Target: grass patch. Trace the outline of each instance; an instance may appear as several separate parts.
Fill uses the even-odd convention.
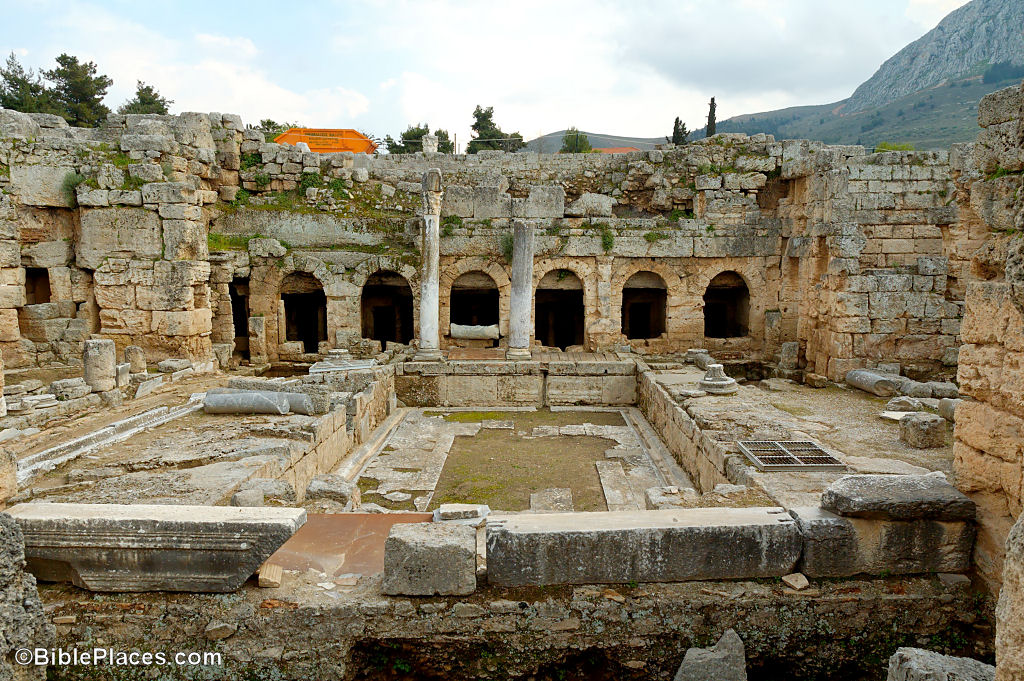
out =
[[[208,247],[210,251],[242,250],[246,250],[248,242],[254,238],[262,238],[260,234],[252,235],[230,235],[214,232],[208,233]]]
[[[69,203],[75,203],[76,197],[76,190],[78,186],[87,180],[86,176],[76,172],[70,172],[65,177],[62,184],[62,190]]]
[[[256,152],[242,154],[240,162],[240,167],[242,171],[247,170],[259,165],[262,165],[262,155]]]
[[[442,416],[445,421],[460,423],[478,423],[487,420],[500,420],[507,415],[507,413],[494,411],[471,411],[443,412],[434,411],[430,412],[424,412],[424,416]]]
[[[663,240],[670,238],[669,235],[663,232],[652,231],[644,234],[644,238],[647,242],[652,244],[657,242]]]
[[[875,146],[875,152],[892,151],[914,151],[914,145],[907,143],[895,143],[882,141]]]
[[[773,402],[771,404],[776,408],[798,417],[809,416],[813,415],[814,411],[810,408]]]

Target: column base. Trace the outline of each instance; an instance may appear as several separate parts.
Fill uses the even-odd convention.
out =
[[[419,349],[416,353],[411,361],[439,361],[443,359],[443,355],[439,349]]]
[[[530,350],[526,348],[509,348],[507,351],[505,356],[506,360],[519,361],[527,361],[532,359],[532,355]]]

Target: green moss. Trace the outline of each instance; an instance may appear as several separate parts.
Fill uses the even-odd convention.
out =
[[[511,264],[513,260],[514,244],[514,238],[512,233],[506,232],[501,235],[500,240],[500,246],[501,252],[506,262]]]
[[[672,222],[677,222],[681,219],[693,219],[695,216],[693,210],[689,210],[673,209],[669,215],[669,220]]]
[[[445,237],[449,237],[453,234],[455,227],[462,227],[463,221],[461,217],[456,215],[450,215],[442,217],[441,222],[441,235]]]
[[[121,189],[128,191],[140,190],[143,185],[146,184],[146,181],[136,176],[126,175],[125,179],[121,186]]]
[[[304,172],[301,176],[298,186],[299,195],[305,196],[306,189],[313,188],[319,188],[323,186],[323,181],[320,175],[316,173]]]
[[[240,168],[244,171],[259,165],[262,165],[262,158],[260,154],[256,152],[242,154],[240,162]]]
[[[487,420],[500,420],[507,416],[507,413],[492,411],[463,411],[453,412],[425,411],[423,416],[442,416],[446,422],[465,423],[478,423]]]
[[[62,189],[67,199],[70,203],[74,203],[76,198],[76,190],[78,186],[87,180],[86,176],[76,172],[69,172],[65,177],[62,184]]]
[[[261,189],[266,187],[270,185],[271,179],[269,174],[265,172],[261,171],[254,174],[253,180],[257,187]]]
[[[214,232],[208,233],[208,247],[210,251],[242,250],[246,250],[248,242],[254,238],[263,238],[261,234],[245,235],[230,235]]]
[[[652,231],[648,232],[644,235],[644,239],[649,243],[655,243],[662,240],[670,238],[670,236],[664,232]]]
[[[1024,171],[1020,170],[1016,171],[1011,171],[999,166],[994,172],[987,175],[985,180],[993,180],[1010,175],[1021,175]]]

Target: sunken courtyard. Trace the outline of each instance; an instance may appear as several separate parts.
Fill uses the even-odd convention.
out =
[[[726,133],[678,146],[622,154],[440,153],[431,134],[414,155],[323,154],[272,142],[231,114],[111,115],[100,128],[71,128],[58,116],[0,110],[0,679],[670,679],[700,659],[713,666],[737,645],[749,679],[886,679],[1024,678],[1024,270],[1024,85],[992,93],[980,103],[977,141],[942,151],[888,151]],[[13,654],[22,647],[217,652],[217,665],[126,669],[76,665],[19,666]],[[944,670],[941,676],[892,675],[903,664]]]

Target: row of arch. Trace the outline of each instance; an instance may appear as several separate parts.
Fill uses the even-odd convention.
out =
[[[554,268],[545,272],[536,283],[534,297],[534,336],[544,346],[564,348],[585,345],[586,291],[584,282],[575,271],[565,268]],[[509,282],[503,270],[487,271],[493,268],[470,269],[464,266],[465,271],[448,274],[441,291],[447,292],[447,304],[442,306],[442,330],[453,324],[469,326],[498,326],[501,336],[507,336]],[[409,343],[415,336],[414,317],[415,297],[408,278],[393,270],[378,270],[367,278],[360,291],[360,324],[362,337],[383,342]],[[295,271],[285,276],[281,283],[280,294],[284,309],[285,341],[301,342],[305,352],[318,352],[320,344],[328,339],[327,300],[321,281],[311,272]],[[649,269],[632,272],[621,284],[621,333],[629,340],[654,339],[666,333],[670,289],[662,275]],[[704,293],[704,334],[710,338],[746,337],[749,330],[750,293],[744,279],[735,271],[725,271],[712,278]],[[235,280],[230,290],[236,337],[245,336],[248,301],[248,281]]]
[[[584,344],[586,313],[583,282],[575,272],[567,269],[555,269],[547,272],[537,283],[534,296],[534,337],[546,346],[563,348]],[[384,342],[408,343],[413,337],[413,292],[406,278],[394,271],[378,271],[367,279],[362,291],[360,308],[363,337]],[[621,300],[621,332],[630,340],[657,338],[666,332],[668,286],[658,273],[644,270],[632,274],[623,284]],[[711,279],[704,296],[705,336],[712,338],[746,337],[749,329],[749,291],[740,274],[728,270]],[[502,325],[500,285],[491,274],[481,270],[471,270],[460,274],[449,284],[448,323],[472,326]]]

